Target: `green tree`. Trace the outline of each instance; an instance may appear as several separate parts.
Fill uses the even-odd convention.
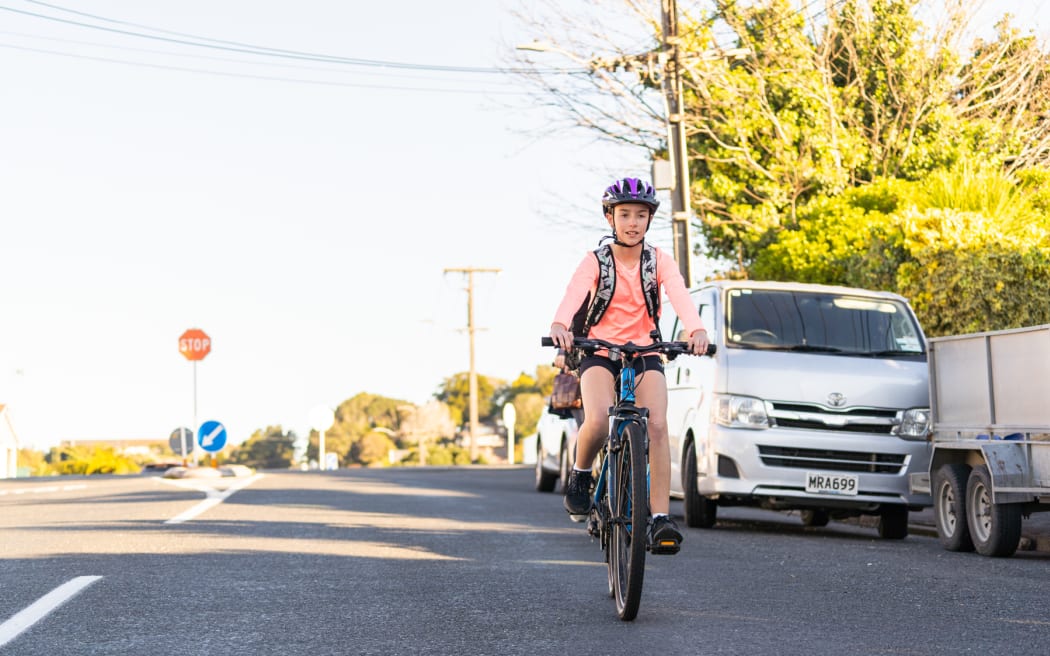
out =
[[[233,450],[229,457],[230,462],[256,468],[271,469],[290,468],[294,463],[294,450],[297,437],[293,431],[284,431],[281,426],[269,426],[265,429],[258,429],[243,443]]]
[[[378,427],[396,434],[400,432],[401,408],[415,406],[405,401],[362,392],[342,402],[335,410],[335,424],[325,433],[326,451],[338,454],[342,462],[364,464],[355,458],[354,445]],[[316,430],[310,430],[306,454],[306,458],[316,460],[318,456],[320,435]]]
[[[469,372],[461,372],[447,378],[441,383],[434,397],[448,405],[451,411],[453,420],[457,425],[463,425],[468,418],[469,410]],[[499,379],[487,377],[479,374],[477,378],[478,394],[478,410],[479,420],[486,421],[492,420],[495,410],[494,397],[495,393],[503,383]]]
[[[394,441],[387,435],[381,432],[374,431],[365,435],[352,446],[350,454],[352,461],[368,466],[384,465],[389,462],[389,453],[395,446]]]
[[[995,169],[958,165],[951,171],[937,171],[916,184],[892,180],[849,191],[838,198],[817,200],[805,208],[797,229],[784,231],[755,260],[753,271],[762,278],[848,285],[895,291],[910,299],[928,335],[932,336],[1033,325],[1050,322],[1050,311],[1044,292],[1050,274],[1050,214],[1028,186]],[[1039,182],[1046,175],[1031,171],[1025,178]]]
[[[425,464],[440,464],[432,462],[429,456],[432,446],[451,441],[455,436],[457,426],[453,420],[451,408],[446,404],[437,400],[433,400],[423,405],[406,411],[401,425],[402,431],[401,435],[403,444],[415,448],[413,459],[416,463],[421,461]],[[424,454],[421,460],[419,455],[421,449]]]
[[[1010,328],[1050,323],[1050,307],[1045,300],[1045,290],[1050,288],[1050,222],[1028,224],[1025,230],[1009,229],[1009,225],[982,214],[941,209],[912,210],[900,215],[908,258],[898,269],[898,289],[910,298],[927,333],[933,336]]]
[[[512,402],[515,409],[515,433],[519,438],[536,432],[537,424],[547,405],[545,398],[536,392],[529,392],[515,396]]]

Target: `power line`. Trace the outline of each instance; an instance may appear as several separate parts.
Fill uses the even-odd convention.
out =
[[[216,39],[123,21],[77,11],[48,3],[26,0],[32,3],[96,20],[173,35],[163,36],[99,25],[2,6],[0,10],[45,20],[122,35],[196,47],[230,51],[264,56],[360,66],[406,69],[448,73],[497,74],[527,73],[572,74],[588,72],[584,69],[548,69],[542,70],[507,68],[436,65],[356,58],[269,47],[234,41]]]
[[[211,75],[215,76],[327,86],[399,91],[500,95],[530,95],[525,92],[501,91],[478,89],[465,89],[430,87],[415,87],[356,83],[239,73],[150,63],[87,55],[0,43],[0,48],[4,48],[28,52],[60,56],[84,60],[120,64],[172,71]]]
[[[303,65],[291,63],[266,62],[215,56],[127,46],[25,33],[5,31],[0,31],[0,36],[4,36],[47,41],[65,44],[144,54],[194,59],[251,66],[264,66],[332,73],[346,73],[329,67]],[[376,76],[400,79],[425,80],[433,80],[431,76],[370,71],[355,71],[353,75]],[[72,57],[82,56],[77,53],[66,53],[37,49],[37,51],[49,54],[65,54]],[[488,83],[505,86],[514,83],[509,81],[492,81]],[[122,63],[134,64],[149,63],[122,60],[113,60]],[[7,47],[16,48],[20,46],[8,43]]]

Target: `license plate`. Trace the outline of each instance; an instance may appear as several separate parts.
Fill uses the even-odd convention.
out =
[[[854,496],[858,494],[858,477],[854,475],[819,473],[807,472],[805,489],[807,493],[825,494],[846,495]]]

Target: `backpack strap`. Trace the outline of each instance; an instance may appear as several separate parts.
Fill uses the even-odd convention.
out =
[[[591,328],[602,318],[612,299],[616,284],[615,264],[610,245],[605,245],[592,252],[599,264],[599,274],[596,286],[589,294],[575,313],[569,328],[574,336],[586,337],[589,333]],[[571,370],[578,370],[583,353],[580,349],[572,349],[565,357],[566,366]]]
[[[641,255],[640,268],[641,282],[648,314],[654,321],[658,322],[660,312],[659,293],[659,285],[657,275],[657,259],[655,247],[645,242]]]
[[[584,336],[589,332],[590,328],[597,324],[604,315],[610,304],[614,294],[616,285],[616,276],[615,263],[611,245],[607,244],[594,251],[599,267],[599,274],[597,287],[594,291],[592,300],[586,316]]]

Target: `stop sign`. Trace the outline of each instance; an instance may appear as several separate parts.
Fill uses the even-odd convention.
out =
[[[196,328],[190,329],[183,333],[179,339],[179,351],[189,360],[194,361],[201,360],[210,353],[211,345],[211,340],[209,336],[201,330]]]

